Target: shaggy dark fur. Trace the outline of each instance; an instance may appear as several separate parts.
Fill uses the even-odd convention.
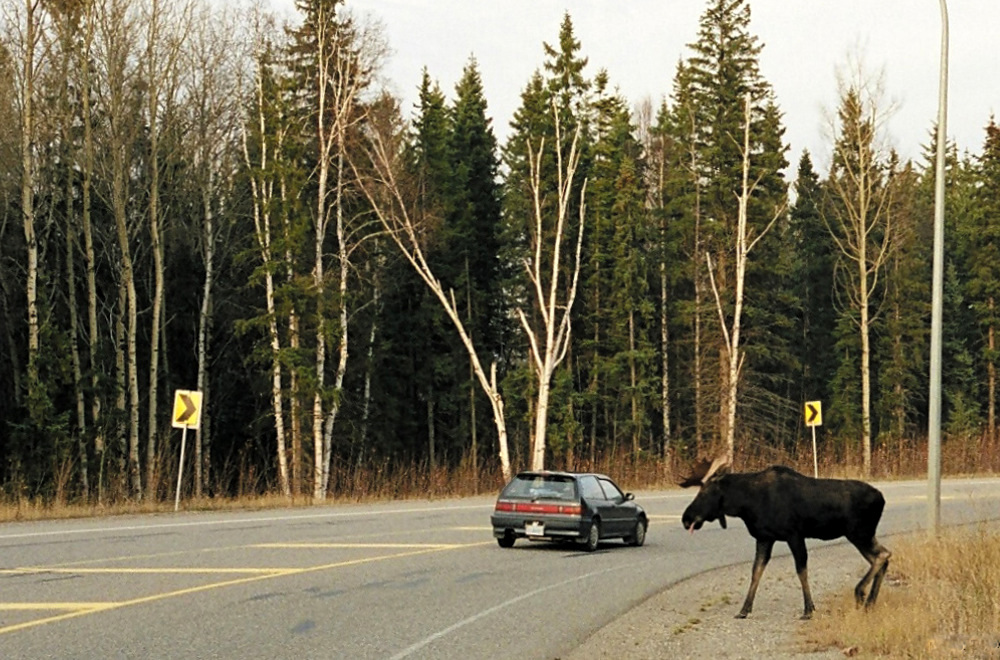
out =
[[[745,618],[752,610],[755,593],[776,541],[787,542],[802,586],[804,602],[804,619],[810,618],[815,609],[808,584],[806,538],[830,540],[845,536],[870,564],[870,569],[854,589],[858,605],[872,606],[876,601],[892,553],[876,541],[875,534],[885,503],[882,493],[869,484],[857,480],[813,479],[784,466],[774,466],[755,473],[724,473],[724,466],[706,461],[695,468],[691,476],[679,484],[685,487],[700,485],[699,494],[683,513],[682,521],[685,528],[693,533],[705,522],[719,520],[724,529],[727,515],[741,518],[756,541],[756,552],[749,591],[737,618]],[[865,588],[872,586],[865,600]]]

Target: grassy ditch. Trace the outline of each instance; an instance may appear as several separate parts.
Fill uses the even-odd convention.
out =
[[[846,657],[875,658],[1000,658],[1000,529],[996,525],[944,530],[934,539],[922,534],[892,539],[893,558],[877,605],[870,613],[855,607],[852,593],[834,603],[832,616],[818,617],[803,631],[811,648],[841,648]]]

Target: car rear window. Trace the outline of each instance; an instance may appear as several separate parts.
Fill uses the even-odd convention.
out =
[[[564,475],[519,475],[503,490],[502,497],[533,499],[576,500],[575,479]]]

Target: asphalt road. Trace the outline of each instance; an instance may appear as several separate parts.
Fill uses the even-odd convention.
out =
[[[513,549],[500,549],[491,536],[488,519],[494,498],[336,506],[247,513],[190,513],[91,520],[0,524],[0,659],[227,658],[559,658],[578,646],[588,635],[673,583],[701,572],[752,560],[754,543],[738,520],[722,531],[716,523],[691,536],[680,527],[680,514],[695,493],[676,490],[636,494],[651,518],[645,547],[631,548],[610,540],[595,553],[519,540]],[[946,480],[942,490],[942,523],[955,524],[1000,517],[1000,480]],[[891,548],[891,534],[925,528],[927,515],[925,482],[878,484],[888,499],[879,537]],[[781,544],[774,555],[788,554]],[[826,544],[811,540],[810,549]]]

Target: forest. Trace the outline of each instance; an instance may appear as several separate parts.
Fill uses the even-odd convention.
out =
[[[919,161],[904,160],[886,144],[889,103],[860,64],[838,82],[829,171],[818,171],[809,153],[789,154],[779,100],[758,66],[763,43],[750,31],[751,0],[707,0],[695,33],[660,99],[625,99],[575,35],[571,11],[543,45],[503,144],[499,143],[474,55],[453,90],[445,90],[425,68],[415,109],[406,108],[383,87],[381,71],[391,48],[377,19],[352,12],[349,0],[296,0],[298,23],[282,25],[271,12],[204,0],[0,0],[0,498],[89,503],[172,500],[182,434],[171,415],[176,390],[201,392],[200,423],[186,437],[184,496],[198,498],[272,494],[309,500],[409,491],[495,490],[517,468],[580,469],[670,475],[682,461],[727,449],[741,461],[794,459],[810,451],[804,403],[823,402],[819,449],[825,463],[849,465],[865,476],[906,471],[926,456],[935,126],[931,117]],[[962,153],[947,143],[942,409],[945,470],[1000,469],[996,449],[996,301],[1000,284],[1000,128],[984,116],[981,153]]]

